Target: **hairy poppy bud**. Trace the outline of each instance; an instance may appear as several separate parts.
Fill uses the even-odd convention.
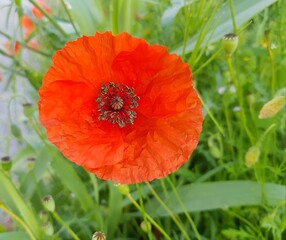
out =
[[[31,118],[33,116],[34,112],[33,105],[30,103],[25,103],[21,106],[23,106],[23,111],[24,115],[28,118]]]
[[[46,209],[51,212],[54,212],[55,210],[55,202],[52,196],[50,195],[45,195],[42,199],[43,204]]]
[[[129,186],[126,184],[119,184],[117,187],[121,194],[126,195],[128,195],[130,191]]]
[[[286,97],[284,96],[279,96],[274,98],[265,104],[260,111],[259,116],[257,116],[261,119],[269,118],[274,116],[275,115],[282,109],[286,102]]]
[[[237,35],[232,33],[231,33],[224,35],[224,36],[222,40],[222,45],[224,49],[228,56],[231,56],[236,49],[238,45],[238,41],[239,39]]]
[[[95,232],[92,237],[92,240],[105,240],[106,238],[104,233],[99,231],[97,232]]]
[[[35,162],[35,158],[34,157],[30,157],[28,158],[27,159],[27,166],[29,170],[32,170],[34,166]]]
[[[54,231],[53,225],[52,225],[50,221],[46,221],[48,222],[44,222],[42,225],[42,227],[45,233],[49,236],[53,235]]]
[[[140,225],[141,229],[145,232],[150,232],[152,227],[150,222],[148,221],[142,221]]]
[[[11,170],[12,166],[12,162],[10,157],[9,156],[5,156],[1,158],[1,166],[3,170],[7,171],[7,172]]]
[[[251,167],[257,162],[258,162],[260,154],[260,148],[256,146],[253,146],[249,148],[245,156],[245,163],[247,167]]]
[[[43,210],[39,212],[39,217],[41,221],[42,222],[47,222],[49,218],[48,212],[44,210]]]

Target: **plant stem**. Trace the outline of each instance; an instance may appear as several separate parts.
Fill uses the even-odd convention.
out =
[[[145,210],[144,210],[144,206],[142,197],[139,184],[136,184],[137,191],[140,204],[141,208],[143,211],[142,211],[144,222],[147,223],[147,219]],[[151,240],[153,239],[151,233],[150,229],[147,227],[146,231],[147,229],[148,238]]]
[[[201,100],[203,106],[207,112],[209,116],[214,123],[215,125],[218,129],[220,133],[224,136],[225,136],[223,129],[218,122],[215,117],[214,117],[212,113],[204,102],[203,100],[204,99],[200,97],[200,101]]]
[[[229,0],[229,5],[231,13],[232,22],[233,26],[233,33],[236,33],[237,32],[237,28],[236,23],[234,10],[233,5],[233,0]]]
[[[118,12],[119,4],[119,0],[112,0],[112,2],[110,6],[112,8],[110,9],[112,28],[112,32],[115,36],[118,32]]]
[[[167,181],[168,181],[173,191],[174,192],[177,199],[185,214],[189,222],[192,227],[195,234],[198,240],[201,240],[201,236],[200,235],[192,218],[188,212],[188,211],[181,200],[181,199],[176,189],[176,188],[172,182],[169,177],[167,177]]]
[[[234,216],[239,219],[250,227],[255,232],[261,237],[258,238],[262,240],[265,239],[262,235],[256,228],[253,224],[252,226],[252,223],[247,220],[236,213],[230,210],[227,210],[227,211],[229,214]]]
[[[169,208],[162,200],[158,195],[151,185],[150,183],[146,182],[146,183],[148,187],[151,191],[154,196],[164,209],[168,212],[170,216],[176,224],[181,231],[182,233],[185,237],[185,239],[191,240],[190,239],[186,231],[180,222],[180,221]]]
[[[0,202],[0,209],[1,209],[9,215],[17,222],[23,227],[28,234],[32,240],[37,240],[35,236],[33,234],[29,228],[22,219],[21,219],[15,214],[11,211],[5,206],[4,205],[4,204]]]
[[[66,33],[61,27],[47,12],[36,2],[34,1],[36,0],[29,0],[29,2],[33,4],[41,13],[43,13],[44,16],[47,17],[47,18],[58,30],[64,37],[67,37],[68,35]]]
[[[68,225],[63,221],[57,213],[58,212],[53,211],[52,214],[57,221],[64,227],[65,227],[70,234],[71,234],[74,239],[79,240],[80,240],[80,239]]]
[[[168,240],[172,240],[170,236],[165,232],[161,226],[154,221],[152,217],[147,214],[135,200],[130,193],[128,194],[127,195],[127,196],[129,199],[138,210],[143,214],[145,214],[146,217],[150,223],[154,225],[158,231],[160,231],[164,237]]]
[[[240,114],[242,121],[243,126],[249,138],[251,143],[253,144],[254,142],[252,135],[247,125],[247,123],[244,110],[242,95],[241,91],[239,87],[233,67],[232,58],[231,56],[228,56],[228,65],[231,77],[232,80],[236,91],[237,96],[240,109]]]
[[[77,29],[72,18],[69,10],[66,3],[65,4],[64,0],[61,0],[61,2],[66,12],[70,22],[72,25],[78,37],[80,36],[80,34]]]

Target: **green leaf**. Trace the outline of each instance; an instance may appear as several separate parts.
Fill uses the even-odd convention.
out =
[[[18,239],[25,240],[30,240],[30,238],[27,233],[23,232],[8,232],[4,233],[0,233],[0,240],[14,240]]]
[[[222,230],[222,234],[228,239],[237,239],[235,238],[244,239],[254,239],[253,237],[244,230],[239,230],[231,228],[226,229]]]
[[[86,187],[75,171],[67,160],[62,157],[57,157],[59,158],[51,160],[51,165],[56,174],[62,182],[71,192],[75,194],[76,198],[81,204],[82,208],[86,211],[88,211],[93,208],[93,203],[92,199],[89,195]]]
[[[122,195],[117,188],[118,187],[115,187],[113,183],[109,183],[109,199],[108,204],[109,208],[109,213],[107,221],[108,234],[109,233],[111,237],[117,228],[118,230],[118,226],[121,221],[122,217],[122,210],[121,206],[122,202]]]
[[[10,127],[12,135],[19,141],[23,140],[22,139],[22,133],[20,129],[17,125],[13,124],[12,123]]]
[[[103,18],[100,1],[88,0],[84,0],[80,1],[76,0],[69,0],[69,4],[71,5],[71,12],[72,18],[77,24],[82,35],[93,35],[97,29],[97,27],[102,20]]]
[[[177,190],[179,195],[188,212],[193,212],[210,210],[237,206],[260,205],[263,203],[263,195],[261,186],[257,182],[247,181],[223,181],[219,182],[211,182],[191,184],[180,187]],[[286,197],[286,186],[270,183],[266,183],[265,186],[264,193],[268,204],[273,205],[280,201],[285,201]],[[167,216],[168,214],[157,202],[154,198],[148,202],[146,208],[147,212],[154,216]],[[162,197],[164,201],[174,213],[184,213],[174,194],[171,191],[168,195],[171,197],[167,199]]]
[[[181,1],[183,0],[173,0],[171,1],[172,5],[170,7],[166,8],[166,9],[163,14],[161,20],[162,25],[168,27],[172,24],[176,16],[182,7],[189,5],[197,1],[198,0]]]
[[[224,6],[220,8],[212,19],[213,23],[210,29],[209,33],[207,33],[204,39],[202,46],[208,42],[209,43],[214,42],[222,38],[225,34],[233,32],[233,28],[231,16],[228,3],[224,5]],[[233,6],[235,13],[235,19],[237,27],[241,26],[245,23],[250,20],[261,11],[277,1],[278,0],[262,0],[264,1],[255,0],[251,1],[247,0],[241,0],[239,1],[233,1]],[[199,34],[197,34],[188,41],[185,49],[185,53],[191,52],[194,48],[196,44]],[[181,46],[172,51],[173,52],[181,55],[183,47]]]
[[[39,236],[40,234],[40,227],[37,219],[34,213],[30,207],[23,198],[14,184],[5,172],[4,173],[2,169],[0,169],[0,180],[1,184],[0,193],[0,200],[4,202],[5,205],[9,206],[9,208],[14,209],[16,208],[19,213],[20,213],[21,217],[35,235],[35,236]]]

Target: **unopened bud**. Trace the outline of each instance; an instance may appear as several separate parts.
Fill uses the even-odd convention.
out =
[[[129,186],[126,184],[118,184],[117,187],[121,194],[126,195],[128,195],[130,191]]]
[[[148,221],[142,221],[140,225],[141,229],[145,232],[150,232],[152,228],[152,226],[150,222]]]
[[[22,139],[22,133],[20,129],[17,125],[13,124],[12,123],[10,127],[12,135],[17,139],[20,140]]]
[[[43,222],[47,222],[49,218],[48,212],[44,210],[41,210],[39,213],[39,217],[42,223]]]
[[[253,146],[249,148],[245,156],[245,163],[247,167],[251,167],[257,162],[258,162],[260,154],[260,148],[256,146]]]
[[[104,233],[99,231],[97,232],[95,232],[92,237],[92,240],[105,240],[106,238]]]
[[[260,111],[259,115],[259,119],[263,119],[272,117],[278,113],[284,106],[286,102],[286,97],[284,96],[279,96],[274,98],[265,104]]]
[[[35,162],[35,158],[34,157],[30,157],[28,158],[27,159],[27,166],[29,170],[32,170],[34,167]]]
[[[33,105],[30,103],[25,103],[21,106],[23,106],[23,111],[24,115],[28,118],[31,118],[33,116],[34,112]]]
[[[1,165],[2,169],[8,172],[11,170],[12,166],[12,162],[10,157],[9,156],[5,156],[1,158]]]
[[[236,49],[238,45],[238,41],[239,39],[237,35],[232,33],[231,33],[224,35],[224,36],[222,40],[222,45],[224,49],[228,56],[230,56],[233,54]]]
[[[54,230],[53,226],[50,221],[46,221],[48,222],[44,222],[42,225],[42,227],[44,231],[48,236],[52,236],[54,234]]]
[[[51,212],[54,212],[55,210],[55,202],[52,196],[50,195],[45,195],[42,199],[43,204],[46,209]]]

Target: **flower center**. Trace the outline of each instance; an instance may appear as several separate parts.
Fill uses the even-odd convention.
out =
[[[102,84],[98,97],[94,100],[98,103],[98,109],[99,113],[98,120],[105,120],[113,124],[117,124],[121,128],[126,126],[126,124],[131,124],[132,126],[137,115],[133,109],[138,107],[138,103],[139,97],[134,94],[134,89],[120,83],[109,82],[108,84]]]

